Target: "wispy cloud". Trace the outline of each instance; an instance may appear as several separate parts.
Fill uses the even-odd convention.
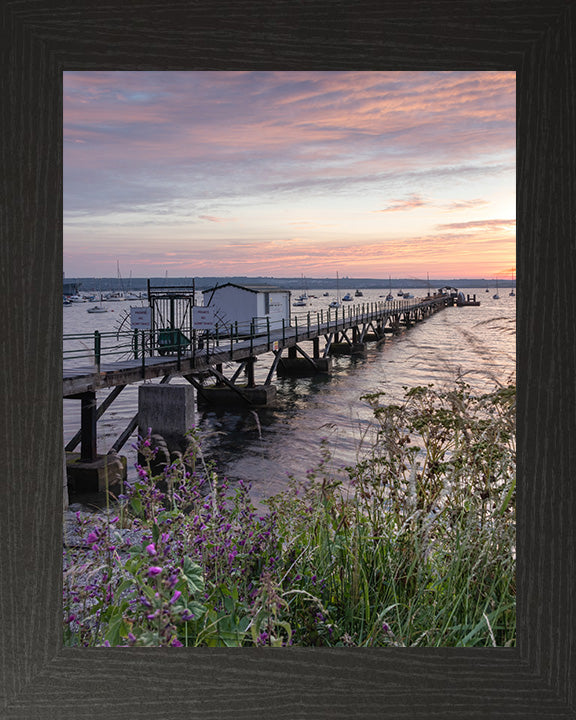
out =
[[[515,228],[516,223],[515,219],[488,219],[486,220],[470,221],[466,222],[443,224],[437,225],[435,229],[442,230],[456,230],[460,229],[467,230],[473,229],[496,230]]]
[[[199,215],[198,217],[203,220],[210,221],[208,222],[218,223],[233,222],[233,218],[221,217],[214,216],[208,215]]]
[[[474,209],[480,207],[489,205],[488,201],[482,198],[474,198],[469,200],[459,201],[455,201],[440,207],[448,211],[458,211],[463,210]]]
[[[408,211],[422,207],[428,204],[420,195],[413,195],[404,200],[393,200],[391,205],[379,210],[373,211],[382,213],[389,212],[401,212]]]

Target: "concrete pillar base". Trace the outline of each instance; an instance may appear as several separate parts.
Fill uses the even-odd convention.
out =
[[[95,492],[102,492],[109,488],[113,488],[127,479],[127,462],[126,457],[111,453],[104,455],[100,455],[92,462],[80,461],[80,453],[66,452],[67,476],[68,484],[76,493]]]
[[[303,377],[312,376],[320,372],[330,372],[332,364],[331,358],[314,358],[315,367],[305,358],[282,358],[279,362],[277,369],[277,376]]]
[[[380,345],[385,343],[385,337],[382,333],[382,335],[369,334],[371,335],[366,335],[364,339],[365,341],[366,342],[375,343],[376,347],[380,346]]]
[[[333,343],[330,347],[330,354],[337,355],[360,354],[366,351],[366,347],[364,343],[354,343],[350,344],[345,342],[343,343]]]
[[[249,404],[242,396],[227,386],[220,386],[218,387],[204,387],[201,395],[198,396],[199,403],[208,404],[241,405],[248,406]],[[272,403],[276,396],[276,387],[273,385],[257,385],[253,387],[239,386],[237,390],[240,390],[244,397],[248,399],[252,405],[268,405]]]

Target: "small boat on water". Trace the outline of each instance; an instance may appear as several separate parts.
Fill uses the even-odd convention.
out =
[[[103,306],[102,301],[103,303],[102,294],[100,294],[100,304],[88,309],[87,310],[88,313],[93,313],[91,314],[99,313],[103,313],[108,312],[108,309]]]
[[[397,296],[402,297],[403,297],[404,293],[403,290],[400,290],[397,292]]]
[[[498,293],[498,282],[496,282],[496,293],[491,297],[496,300],[500,299],[500,297]]]
[[[78,294],[77,295],[73,295],[68,298],[69,299],[71,303],[82,303],[87,302],[86,298]]]
[[[306,302],[302,299],[297,299],[296,301],[291,304],[295,307],[304,307],[306,306]]]
[[[363,292],[361,290],[357,289],[356,289],[355,293],[355,297],[363,297]]]
[[[329,308],[333,308],[336,309],[341,307],[340,299],[339,280],[339,275],[337,271],[336,276],[336,281],[337,299],[332,301],[329,305]],[[327,292],[326,295],[328,294]]]
[[[394,298],[393,297],[391,290],[391,277],[389,274],[389,291],[385,298],[386,301],[393,301]]]
[[[415,298],[414,297],[414,295],[408,292],[404,293],[403,292],[403,297],[407,299]]]
[[[113,292],[109,294],[106,298],[106,301],[111,302],[120,302],[125,300],[125,297],[123,292],[121,291],[117,291],[119,292]]]
[[[327,297],[330,295],[328,294],[330,293],[327,292],[323,293],[324,298],[325,297]]]
[[[347,301],[345,302],[353,301],[353,299],[350,293],[346,293],[342,298],[342,301]]]

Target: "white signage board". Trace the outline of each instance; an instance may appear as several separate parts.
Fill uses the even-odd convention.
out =
[[[151,307],[131,307],[130,311],[131,329],[146,330],[151,329],[152,316],[151,313]]]
[[[193,308],[193,327],[198,330],[214,330],[217,322],[215,312],[216,308],[208,306],[206,307],[198,306]]]

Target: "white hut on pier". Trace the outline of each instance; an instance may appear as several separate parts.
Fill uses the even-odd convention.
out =
[[[238,324],[239,333],[248,333],[252,323],[255,332],[266,332],[269,323],[271,329],[279,329],[282,325],[282,319],[288,326],[290,319],[290,291],[269,285],[251,285],[228,283],[203,291],[203,305],[214,307],[218,324],[223,328]]]

